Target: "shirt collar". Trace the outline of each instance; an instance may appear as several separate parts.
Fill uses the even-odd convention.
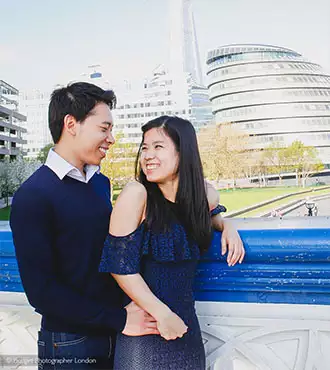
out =
[[[75,167],[64,159],[59,154],[54,151],[54,148],[50,148],[45,164],[47,166],[62,180],[66,176],[68,176],[83,182],[88,183],[95,173],[100,173],[100,167],[96,165],[91,165],[89,164],[85,165],[85,176]]]

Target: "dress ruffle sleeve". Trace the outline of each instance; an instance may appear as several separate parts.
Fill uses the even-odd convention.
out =
[[[142,250],[144,235],[144,224],[141,224],[135,231],[125,236],[114,236],[110,234],[106,238],[99,267],[99,272],[106,272],[124,275],[135,274],[140,272],[140,265],[142,254]]]
[[[226,212],[227,211],[226,207],[220,204],[218,204],[214,209],[210,211],[210,213],[211,217],[216,215],[220,213]]]

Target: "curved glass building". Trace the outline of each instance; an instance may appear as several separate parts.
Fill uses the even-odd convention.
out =
[[[208,72],[208,88],[216,123],[225,123],[232,122],[238,130],[245,132],[250,135],[250,143],[251,149],[263,149],[276,142],[281,146],[288,146],[295,140],[299,140],[308,145],[316,147],[319,153],[320,160],[330,168],[330,76],[324,73],[319,65],[308,61],[300,54],[290,49],[269,45],[243,44],[223,46],[209,52],[207,58]]]

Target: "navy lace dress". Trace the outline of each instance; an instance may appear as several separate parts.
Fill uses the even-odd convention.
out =
[[[168,233],[152,233],[143,222],[132,234],[122,237],[108,236],[105,243],[100,266],[100,272],[111,272],[117,274],[131,274],[140,273],[153,293],[161,300],[185,322],[188,327],[188,332],[181,338],[175,340],[167,341],[158,335],[152,335],[136,337],[131,337],[119,333],[117,338],[114,370],[149,370],[182,369],[205,370],[205,354],[199,325],[194,305],[193,285],[196,267],[200,256],[198,245],[189,240],[183,226],[178,221],[177,204],[171,203],[173,218],[173,225]],[[215,214],[222,210],[217,207]]]

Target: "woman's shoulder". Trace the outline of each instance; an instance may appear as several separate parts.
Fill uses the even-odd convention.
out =
[[[213,187],[213,185],[206,181],[205,181],[207,197],[209,206],[209,209],[212,210],[218,206],[220,200],[218,191]]]
[[[141,184],[136,181],[127,184],[122,191],[118,197],[114,206],[110,220],[110,233],[117,236],[126,235],[136,229],[141,223],[144,219],[145,210],[147,197],[147,193],[145,187]]]
[[[137,207],[144,206],[146,205],[147,197],[147,193],[146,189],[143,184],[140,183],[136,181],[132,181],[125,185],[117,200],[117,202],[122,203],[122,202],[126,203],[128,202],[133,206]]]
[[[126,196],[135,196],[137,195],[142,196],[146,198],[147,196],[147,191],[143,184],[137,181],[132,181],[128,183],[127,183],[123,189],[121,193],[122,194]]]

